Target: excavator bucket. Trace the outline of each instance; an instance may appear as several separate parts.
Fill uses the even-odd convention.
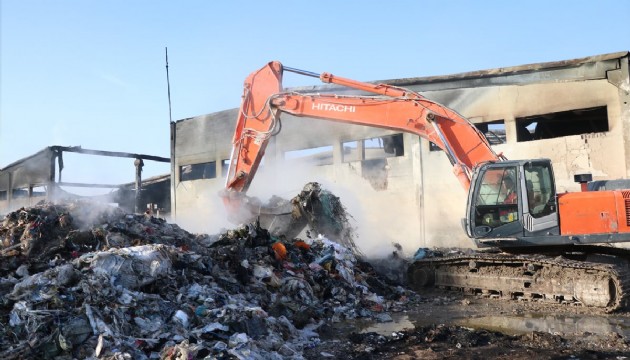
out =
[[[307,226],[315,234],[321,234],[349,248],[359,255],[359,251],[354,242],[354,229],[349,223],[350,216],[345,210],[338,197],[328,191],[321,188],[320,184],[313,182],[306,184],[301,192],[290,200],[274,197],[265,205],[256,198],[249,197],[237,192],[226,192],[223,197],[229,216],[230,221],[236,223],[251,222],[258,219],[262,227],[267,228],[273,236],[283,236],[291,239],[297,237]]]
[[[234,192],[223,192],[222,196],[224,204],[228,213],[228,220],[233,223],[245,223],[259,220],[261,226],[266,229],[274,236],[284,236],[288,238],[292,238],[297,237],[307,225],[306,217],[303,216],[299,206],[291,200],[287,200],[277,197],[272,198],[269,202],[264,204],[258,198],[246,196],[242,193]]]
[[[270,205],[261,206],[259,210],[258,217],[261,223],[261,226],[267,228],[271,234],[278,236],[282,235],[288,238],[292,239],[296,237],[305,229],[308,224],[306,216],[304,217],[299,206],[291,201],[283,201],[283,203],[275,205],[276,206]]]

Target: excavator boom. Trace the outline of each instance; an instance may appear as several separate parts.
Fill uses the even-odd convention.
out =
[[[414,133],[432,142],[445,151],[453,166],[453,170],[463,187],[468,191],[473,168],[481,163],[504,159],[492,150],[484,135],[462,116],[455,111],[424,97],[416,92],[388,85],[366,83],[340,77],[327,73],[317,74],[285,67],[280,62],[271,62],[251,75],[245,80],[243,96],[233,140],[233,147],[226,185],[228,191],[245,192],[250,184],[264,153],[268,140],[279,130],[280,114],[287,113],[300,117],[308,117]],[[373,95],[350,95],[308,94],[282,91],[282,75],[285,70],[320,78],[323,82],[337,84]]]

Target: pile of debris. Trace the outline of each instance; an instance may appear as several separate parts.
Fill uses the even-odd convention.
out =
[[[268,359],[301,358],[306,349],[317,347],[320,341],[318,331],[323,325],[349,318],[366,317],[389,321],[388,312],[402,310],[410,294],[403,288],[386,283],[350,249],[320,236],[313,239],[287,239],[273,237],[255,221],[218,235],[194,235],[161,219],[146,215],[125,214],[120,209],[81,201],[62,204],[47,203],[13,212],[5,217],[0,229],[0,359],[41,358],[162,359],[218,358],[223,359]]]

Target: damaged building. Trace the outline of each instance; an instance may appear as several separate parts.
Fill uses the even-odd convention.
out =
[[[170,162],[170,159],[158,156],[86,149],[76,146],[71,147],[61,146],[49,146],[32,155],[14,162],[0,169],[0,216],[16,209],[32,206],[43,200],[47,201],[56,200],[71,200],[84,197],[67,190],[73,188],[88,188],[111,189],[110,193],[97,196],[86,196],[92,199],[107,203],[114,203],[129,212],[143,212],[147,210],[155,214],[161,212],[162,216],[170,213],[170,174],[142,179],[142,169],[145,161]],[[134,159],[133,167],[129,168],[129,178],[134,178],[135,171],[135,181],[124,184],[110,184],[63,181],[62,175],[64,167],[64,153],[73,153],[91,156],[126,158]]]
[[[440,76],[386,80],[377,82],[408,88],[459,112],[486,134],[496,152],[505,154],[508,159],[550,158],[554,166],[558,192],[579,191],[580,185],[574,182],[574,174],[591,173],[594,181],[630,177],[630,109],[629,52],[620,52],[577,59],[517,66]],[[282,114],[282,131],[271,139],[259,172],[249,191],[252,195],[265,194],[263,187],[295,179],[296,184],[314,180],[346,190],[337,192],[348,205],[350,212],[370,231],[361,235],[362,247],[375,247],[382,243],[400,242],[407,248],[443,246],[468,247],[472,244],[461,229],[460,218],[464,216],[466,193],[459,184],[444,153],[427,141],[411,134]],[[171,124],[171,149],[172,165],[171,209],[176,220],[185,226],[188,219],[197,215],[210,216],[209,204],[224,185],[231,149],[231,142],[238,108],[176,121]],[[302,93],[362,94],[356,91],[332,85],[291,88]],[[290,197],[300,189],[289,186],[282,195]]]

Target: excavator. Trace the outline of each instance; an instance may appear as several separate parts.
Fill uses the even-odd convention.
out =
[[[461,222],[466,233],[480,251],[470,253],[415,259],[408,267],[407,278],[409,285],[418,291],[428,287],[437,287],[496,297],[526,300],[541,300],[600,308],[610,312],[628,307],[630,298],[630,251],[612,243],[630,242],[630,190],[588,191],[588,183],[593,180],[590,174],[575,175],[575,180],[581,184],[582,191],[561,193],[556,192],[552,163],[549,159],[510,160],[493,150],[484,134],[459,113],[412,90],[385,84],[366,83],[325,73],[316,73],[283,66],[280,62],[272,61],[245,79],[242,100],[233,139],[233,146],[223,198],[230,212],[238,211],[247,201],[246,192],[256,173],[269,139],[280,131],[282,114],[368,126],[411,133],[430,141],[443,150],[451,164],[454,174],[468,194],[465,215]],[[282,81],[284,71],[319,78],[322,82],[350,88],[363,95],[342,95],[284,91]],[[295,203],[276,209],[249,205],[249,211],[262,215],[296,214]],[[295,227],[305,226],[301,220]]]

